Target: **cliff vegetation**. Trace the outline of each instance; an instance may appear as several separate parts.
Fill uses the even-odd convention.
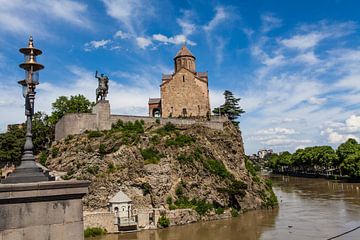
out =
[[[90,131],[83,134],[70,136],[53,144],[45,161],[46,166],[53,170],[66,172],[64,179],[91,180],[90,192],[84,199],[86,210],[103,209],[107,208],[108,200],[121,189],[132,199],[136,209],[155,208],[175,209],[184,208],[192,208],[201,216],[205,215],[212,211],[219,214],[231,208],[233,215],[237,215],[239,211],[267,207],[273,207],[277,205],[277,200],[271,188],[271,183],[260,177],[251,162],[245,159],[242,137],[240,131],[231,122],[227,122],[223,131],[215,130],[196,125],[188,126],[177,126],[170,124],[163,125],[157,124],[145,124],[139,121],[133,122],[119,122],[107,131]]]

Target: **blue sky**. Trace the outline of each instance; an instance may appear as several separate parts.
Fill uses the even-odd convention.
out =
[[[197,58],[197,71],[208,71],[212,107],[219,106],[223,101],[222,93],[226,88],[242,98],[241,103],[246,112],[240,120],[246,151],[249,155],[262,148],[271,148],[277,151],[293,151],[300,147],[329,144],[335,147],[349,137],[358,139],[360,131],[360,47],[359,16],[360,2],[356,0],[292,1],[268,0],[228,1],[112,0],[86,1],[74,0],[52,1],[0,0],[0,131],[5,131],[6,124],[24,121],[23,101],[17,81],[25,75],[17,65],[23,60],[17,49],[26,46],[28,35],[33,35],[36,46],[43,50],[44,54],[37,59],[46,67],[40,74],[40,84],[37,91],[36,109],[51,113],[51,104],[58,96],[82,94],[94,101],[97,82],[94,77],[95,69],[107,74],[111,80],[109,94],[113,113],[146,115],[148,97],[158,97],[162,73],[172,73],[174,56],[184,40]]]

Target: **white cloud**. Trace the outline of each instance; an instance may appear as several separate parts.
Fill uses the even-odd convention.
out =
[[[300,139],[282,138],[274,138],[272,139],[267,140],[260,142],[263,144],[269,146],[286,147],[293,146],[291,145],[298,144],[308,144],[312,142],[311,140],[307,139]]]
[[[132,37],[133,37],[132,34],[125,32],[124,32],[120,30],[118,31],[114,34],[114,38],[128,39]]]
[[[321,40],[325,38],[325,37],[323,34],[319,33],[308,33],[310,34],[300,35],[296,35],[291,38],[287,39],[284,39],[280,41],[283,45],[289,48],[294,48],[302,50],[315,47]]]
[[[136,41],[137,44],[140,48],[145,49],[152,44],[152,43],[151,39],[150,39],[143,37],[138,37],[137,36]]]
[[[272,30],[273,29],[280,27],[282,25],[282,21],[281,19],[269,14],[266,14],[261,16],[262,24],[262,31],[264,32],[268,32]]]
[[[313,51],[309,51],[311,52],[302,53],[296,56],[294,60],[298,62],[301,62],[309,64],[315,64],[319,62],[319,60],[316,56]]]
[[[359,140],[360,130],[360,116],[354,115],[349,116],[344,122],[336,122],[330,121],[326,122],[322,131],[321,130],[321,135],[327,137],[327,138],[330,143],[337,144],[345,142],[348,138],[353,138],[357,140]]]
[[[105,39],[97,41],[94,40],[84,44],[84,49],[85,51],[89,51],[100,48],[106,48],[106,47],[110,42],[111,44],[111,40],[109,39]]]
[[[349,132],[360,132],[360,116],[352,115],[345,121],[346,127],[347,127]]]
[[[176,35],[172,37],[168,37],[162,34],[155,34],[152,36],[153,40],[167,44],[172,43],[170,44],[175,44],[177,45],[185,43],[192,46],[196,45],[196,43],[192,41],[187,39],[185,35]]]
[[[87,9],[87,5],[73,0],[53,1],[32,0],[30,4],[29,1],[23,0],[15,0],[11,1],[5,0],[0,0],[0,30],[13,33],[30,35],[30,33],[39,36],[46,36],[51,34],[52,26],[54,24],[58,24],[58,22],[65,22],[84,28],[90,28],[91,24],[88,18]]]
[[[210,20],[208,24],[203,27],[206,32],[210,32],[214,30],[217,27],[229,17],[229,14],[224,7],[219,6],[215,8],[215,10],[216,12],[214,17]]]
[[[132,34],[136,35],[141,34],[143,30],[142,23],[147,17],[152,15],[153,11],[153,8],[150,1],[142,0],[102,0],[105,6],[107,14],[120,22],[126,30]]]
[[[317,105],[321,105],[324,104],[327,100],[327,98],[309,97],[311,98],[307,101],[311,104]]]
[[[196,27],[196,25],[190,22],[183,19],[177,19],[177,22],[182,29],[182,31],[183,35],[187,36],[191,34],[195,31]]]
[[[257,131],[256,134],[263,135],[275,135],[280,134],[289,135],[294,134],[297,132],[293,129],[285,128],[275,127],[277,128],[270,128]]]

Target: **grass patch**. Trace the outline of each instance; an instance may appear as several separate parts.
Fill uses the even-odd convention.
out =
[[[228,171],[222,162],[216,160],[210,159],[206,159],[208,160],[203,161],[204,167],[210,171],[210,172],[219,176],[222,178],[233,178],[232,174]]]
[[[141,121],[137,120],[134,122],[124,122],[120,120],[117,123],[113,124],[111,130],[110,129],[110,134],[114,137],[121,140],[122,143],[127,145],[131,144],[135,144],[138,142],[140,138],[140,134],[144,133],[144,122],[142,119]],[[122,135],[114,134],[116,133],[120,133]]]
[[[104,228],[97,227],[89,228],[89,227],[85,229],[84,234],[85,237],[94,237],[102,235],[107,233],[107,230]]]
[[[141,150],[141,154],[145,161],[145,164],[157,164],[160,160],[162,156],[163,158],[163,154],[162,154],[156,149],[152,147],[148,148]]]
[[[89,139],[93,138],[102,137],[103,135],[103,133],[99,131],[91,131],[89,132],[88,132],[87,136]]]
[[[167,123],[162,127],[156,130],[157,133],[163,136],[171,133],[176,131],[176,129],[175,125],[169,122]]]
[[[245,161],[245,166],[249,173],[253,176],[257,176],[257,172],[260,171],[260,168],[252,163],[251,161],[246,158]]]
[[[188,145],[189,145],[195,142],[195,139],[193,137],[186,135],[179,135],[174,138],[176,139],[167,139],[165,143],[165,145],[169,147],[170,146],[175,146],[182,147]]]

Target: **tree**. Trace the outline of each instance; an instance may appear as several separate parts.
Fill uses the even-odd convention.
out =
[[[62,117],[67,113],[90,113],[94,104],[95,103],[90,101],[84,96],[79,94],[79,95],[74,96],[70,96],[70,99],[65,96],[61,96],[58,98],[56,100],[52,105],[52,113],[49,119],[50,123],[54,125],[58,122],[58,120]]]
[[[344,161],[341,164],[341,168],[351,177],[356,178],[360,178],[360,150],[357,150],[356,152],[346,157]]]
[[[225,103],[219,107],[218,108],[214,108],[213,113],[217,116],[222,115],[226,115],[233,124],[237,126],[239,125],[239,122],[235,120],[242,115],[241,114],[245,113],[245,111],[239,106],[239,102],[242,98],[235,98],[234,94],[231,92],[227,90],[225,90],[224,95],[225,99]]]
[[[43,112],[36,112],[34,115],[32,125],[33,142],[34,146],[34,153],[37,154],[47,149],[51,144],[51,143],[54,139],[54,126],[49,120],[49,116]]]
[[[339,157],[339,163],[343,162],[348,156],[353,154],[360,150],[360,146],[355,139],[351,138],[350,138],[344,143],[340,144],[336,152]]]
[[[23,149],[25,142],[25,125],[23,124],[21,125],[17,125],[10,127],[10,129],[5,133],[0,134],[0,166],[2,166],[9,162],[14,163],[18,163],[20,162]]]

